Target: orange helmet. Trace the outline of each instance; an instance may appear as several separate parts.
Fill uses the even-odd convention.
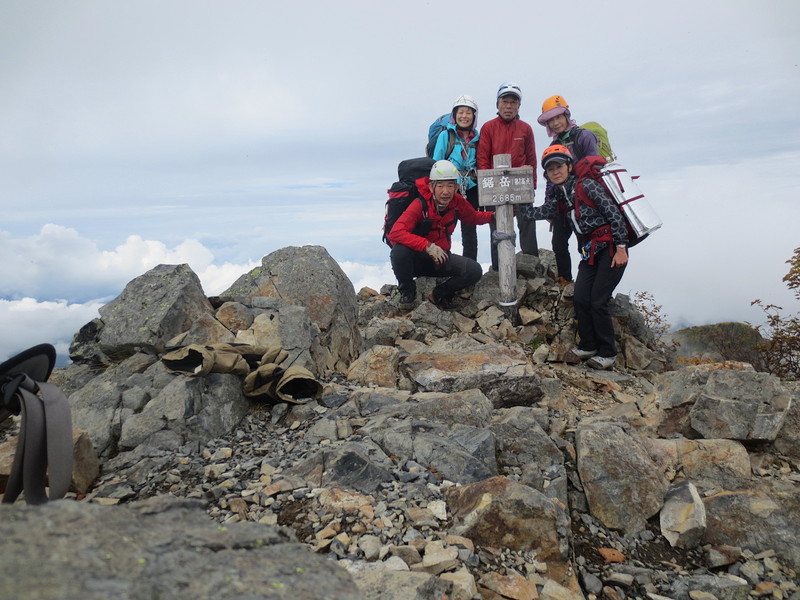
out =
[[[550,97],[545,100],[542,106],[542,112],[545,112],[553,108],[559,107],[568,108],[570,107],[563,97],[559,95],[555,95]]]
[[[549,146],[543,151],[541,160],[542,168],[545,168],[548,163],[553,161],[561,163],[572,163],[574,160],[572,155],[567,147],[559,144],[556,144]]]
[[[543,102],[542,109],[542,114],[537,119],[538,123],[545,126],[548,120],[561,114],[567,114],[568,118],[570,113],[568,104],[563,96],[555,95],[548,98]]]

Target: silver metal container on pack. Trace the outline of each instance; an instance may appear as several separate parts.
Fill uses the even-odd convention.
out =
[[[602,178],[604,183],[636,234],[639,239],[658,229],[663,225],[661,220],[639,189],[634,179],[622,165],[616,162],[610,162],[601,168]]]

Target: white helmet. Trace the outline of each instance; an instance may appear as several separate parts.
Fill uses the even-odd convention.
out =
[[[452,180],[456,181],[461,177],[458,170],[449,160],[439,160],[434,163],[430,172],[430,181],[447,181]]]
[[[517,96],[521,102],[522,99],[521,90],[519,86],[513,83],[507,83],[500,84],[497,94],[497,99],[498,99],[505,95],[511,94]]]
[[[477,113],[478,109],[477,104],[471,95],[462,95],[457,98],[452,107],[454,110],[459,107],[463,106],[468,107],[472,109]]]

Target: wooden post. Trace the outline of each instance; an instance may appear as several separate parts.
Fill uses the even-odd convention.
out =
[[[495,223],[497,232],[503,234],[514,234],[514,204],[529,204],[533,202],[533,168],[529,166],[512,168],[510,154],[503,154],[493,156],[494,169],[478,171],[479,201],[480,206],[495,206]],[[515,243],[507,239],[499,242],[497,248],[500,295],[499,304],[507,318],[516,326],[519,322],[519,317],[516,294],[516,276]]]
[[[512,324],[516,325],[520,322],[518,308],[516,302],[516,276],[515,243],[511,240],[501,240],[497,246],[498,268],[500,296],[499,302],[501,309]],[[496,207],[496,228],[497,232],[514,234],[514,210],[512,204],[507,203]],[[511,168],[511,154],[493,155],[493,169]]]

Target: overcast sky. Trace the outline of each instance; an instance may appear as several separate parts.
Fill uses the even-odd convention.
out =
[[[479,125],[495,116],[495,91],[501,82],[512,80],[524,90],[520,116],[534,127],[538,154],[550,141],[535,120],[546,96],[563,94],[579,122],[595,120],[607,127],[613,148],[664,221],[664,227],[635,249],[618,292],[650,291],[675,326],[733,320],[764,321],[750,302],[757,298],[798,310],[781,279],[798,244],[800,133],[800,2],[788,0],[645,3],[638,1],[509,2],[492,11],[488,2],[384,2],[141,0],[136,2],[0,0],[0,198],[0,360],[37,342],[52,341],[63,355],[74,332],[132,279],[160,263],[188,262],[200,276],[207,294],[219,293],[271,251],[289,245],[325,245],[356,286],[395,283],[380,233],[387,187],[395,180],[398,161],[422,154],[429,123],[466,92],[479,102]],[[488,264],[488,227],[479,232],[479,261]],[[540,247],[551,247],[545,223],[538,225]]]

